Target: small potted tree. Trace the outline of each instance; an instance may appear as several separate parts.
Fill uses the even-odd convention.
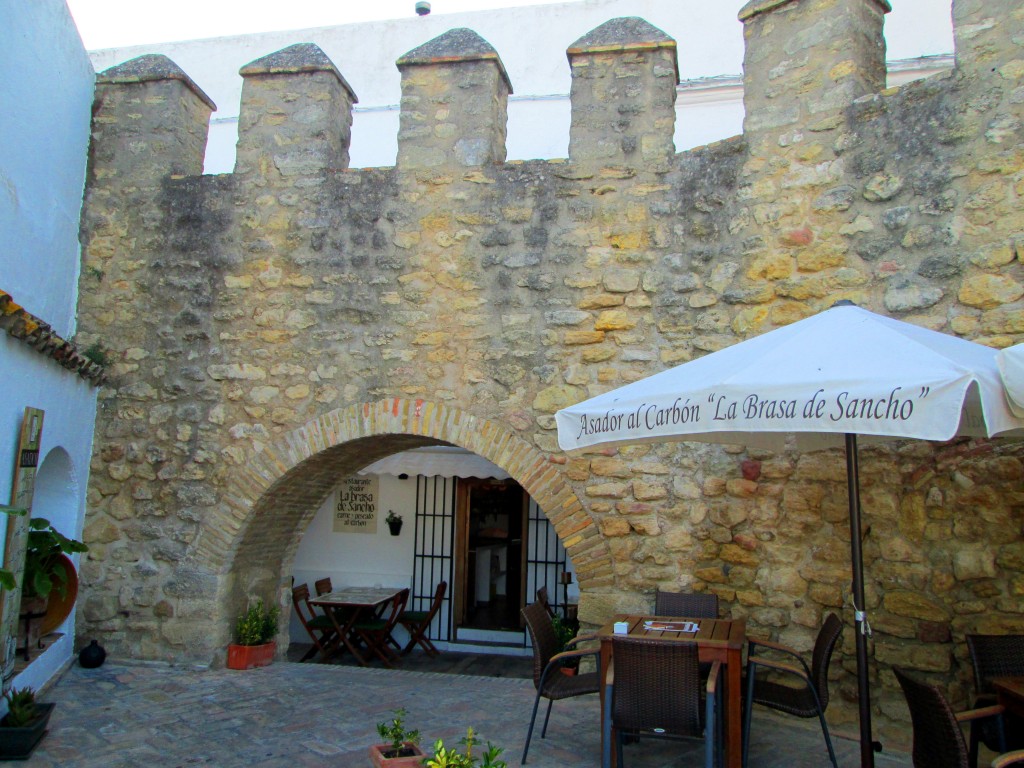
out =
[[[473,749],[478,740],[473,730],[471,726],[467,730],[467,736],[461,739],[460,743],[465,751],[459,752],[456,748],[446,749],[442,740],[438,739],[434,746],[433,754],[428,756],[423,764],[428,768],[507,768],[506,761],[499,759],[503,749],[488,742],[487,747],[478,757],[473,754]]]
[[[256,599],[236,621],[235,642],[228,645],[227,665],[228,669],[245,670],[265,666],[272,663],[276,649],[275,637],[278,630],[279,607],[275,606],[266,607],[262,599]]]
[[[386,522],[392,536],[399,536],[402,527],[403,519],[401,515],[397,514],[390,509],[386,517]]]
[[[28,757],[45,734],[47,725],[55,705],[51,703],[36,703],[34,690],[28,687],[20,689],[13,688],[3,695],[9,710],[0,721],[0,760],[22,760]]]
[[[394,711],[392,719],[377,724],[377,730],[380,737],[389,743],[370,746],[371,763],[378,768],[420,768],[425,755],[418,745],[420,735],[418,730],[406,730],[404,722],[407,710],[399,708]]]

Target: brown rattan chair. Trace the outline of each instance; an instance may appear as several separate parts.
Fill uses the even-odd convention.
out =
[[[604,741],[603,768],[611,766],[611,748],[614,740],[618,767],[624,766],[622,745],[624,736],[654,736],[670,738],[705,737],[705,768],[711,768],[721,761],[721,718],[717,718],[718,700],[716,693],[720,677],[720,661],[713,662],[706,684],[702,684],[696,643],[667,643],[643,637],[613,636],[612,641],[612,663],[605,684],[604,711],[602,717]]]
[[[743,765],[747,764],[753,704],[757,703],[778,711],[804,718],[818,717],[833,768],[838,766],[824,714],[829,702],[828,671],[833,652],[842,632],[842,621],[833,613],[828,616],[819,631],[814,647],[810,667],[799,653],[788,646],[763,640],[748,639],[748,660],[746,670],[747,689],[744,718]],[[792,686],[759,677],[756,673],[759,667],[796,678],[797,686]],[[796,659],[800,666],[767,658],[762,655],[764,651],[775,651]]]
[[[331,645],[330,641],[337,637],[337,631],[331,619],[326,615],[317,613],[314,608],[309,602],[310,596],[307,584],[292,588],[292,596],[293,608],[302,625],[311,638],[313,645],[299,661],[304,662],[313,657],[316,653],[324,654],[328,651]]]
[[[997,703],[997,696],[991,680],[998,677],[1024,677],[1024,635],[995,635],[967,634],[966,639],[974,670],[977,696],[974,703],[975,709]],[[1001,741],[992,719],[972,721],[970,739],[971,764],[976,766],[979,741],[997,753],[1024,748],[1024,719],[1007,710],[1004,714],[1004,737]]]
[[[398,618],[398,623],[408,631],[410,638],[407,644],[401,652],[402,656],[408,654],[418,642],[429,656],[434,657],[440,653],[427,636],[427,632],[432,621],[439,611],[447,588],[447,581],[441,581],[437,586],[431,605],[427,611],[403,611]]]
[[[367,649],[383,661],[386,666],[391,667],[393,661],[398,660],[398,655],[392,652],[388,646],[392,644],[400,648],[391,636],[398,619],[408,600],[410,590],[406,588],[396,594],[382,615],[357,620],[352,627],[353,633],[366,645]]]
[[[655,614],[659,616],[668,616],[692,618],[719,618],[719,600],[718,595],[710,592],[696,593],[666,592],[658,590],[656,594],[655,609]]]
[[[598,661],[599,651],[595,649],[579,650],[569,650],[558,653],[559,645],[549,613],[539,601],[523,608],[522,613],[529,631],[533,647],[533,677],[536,695],[521,763],[525,765],[539,704],[542,697],[549,701],[541,736],[545,737],[553,701],[599,692],[598,671],[569,675],[560,673],[563,659],[593,656]],[[570,644],[592,639],[594,635],[574,637]]]
[[[893,671],[904,692],[911,716],[913,728],[912,760],[915,768],[971,768],[969,750],[961,729],[961,722],[971,722],[983,718],[1001,721],[1003,708],[997,705],[955,714],[940,689],[936,686],[916,681],[894,666]],[[1024,749],[998,756],[992,764],[993,768],[1024,763]]]

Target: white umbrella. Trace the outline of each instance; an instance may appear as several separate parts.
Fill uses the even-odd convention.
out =
[[[563,450],[620,444],[687,440],[781,447],[788,433],[796,434],[797,445],[808,449],[846,445],[857,649],[862,766],[873,765],[867,661],[867,622],[864,607],[863,563],[861,550],[857,434],[878,438],[911,438],[943,441],[958,436],[1024,436],[1024,420],[1010,411],[997,366],[995,349],[873,313],[844,302],[824,312],[560,410],[556,415],[559,444]]]
[[[1024,417],[1024,344],[1019,344],[1003,350],[997,353],[997,364],[1006,389],[1010,408],[1017,417]]]

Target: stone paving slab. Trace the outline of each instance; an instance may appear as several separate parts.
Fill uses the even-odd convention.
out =
[[[47,736],[25,766],[119,768],[129,766],[287,768],[358,767],[370,766],[367,747],[377,739],[375,726],[399,706],[408,710],[407,724],[422,731],[425,746],[439,737],[453,745],[471,724],[481,737],[504,747],[510,768],[518,766],[535,692],[530,680],[279,662],[265,668],[242,672],[153,665],[108,664],[90,671],[74,665],[40,698],[58,703]],[[536,768],[593,768],[600,764],[597,696],[554,703],[547,739],[539,739],[539,721],[528,763]],[[829,765],[820,731],[802,722],[757,712],[750,768],[815,768]],[[679,767],[701,764],[704,745],[646,739],[625,749],[630,767]],[[836,738],[841,767],[859,765],[857,743]],[[907,755],[879,756],[878,768],[907,768],[911,764]]]

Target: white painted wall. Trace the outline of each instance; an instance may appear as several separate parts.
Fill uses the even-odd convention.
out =
[[[570,71],[565,51],[575,40],[611,18],[639,15],[677,40],[681,79],[687,81],[733,76],[718,88],[705,81],[697,87],[682,87],[677,105],[676,148],[681,151],[742,132],[742,88],[736,85],[742,70],[743,47],[742,26],[736,19],[744,0],[586,0],[552,5],[457,14],[440,14],[387,21],[111,49],[91,53],[97,72],[146,53],[163,52],[180,65],[219,106],[212,120],[205,172],[223,173],[232,171],[242,79],[236,73],[248,62],[297,42],[316,42],[340,69],[360,99],[353,120],[351,167],[392,166],[396,162],[400,76],[394,62],[403,54],[454,27],[469,27],[484,37],[499,52],[515,91],[509,102],[508,160],[566,157],[568,144]],[[889,60],[952,54],[951,0],[897,0],[894,11],[885,18]]]
[[[0,237],[4,245],[0,261],[0,287],[29,311],[52,325],[65,338],[74,332],[79,258],[78,225],[84,185],[94,80],[93,70],[63,0],[34,0],[30,3],[0,2],[0,67],[5,83],[0,93]],[[32,513],[50,518],[64,534],[81,538],[97,391],[76,375],[0,331],[0,371],[4,372],[0,395],[0,501],[10,501],[17,442],[26,405],[45,410],[37,501]],[[72,657],[74,617],[72,613],[63,640],[52,646],[13,681],[14,686],[42,687]]]

